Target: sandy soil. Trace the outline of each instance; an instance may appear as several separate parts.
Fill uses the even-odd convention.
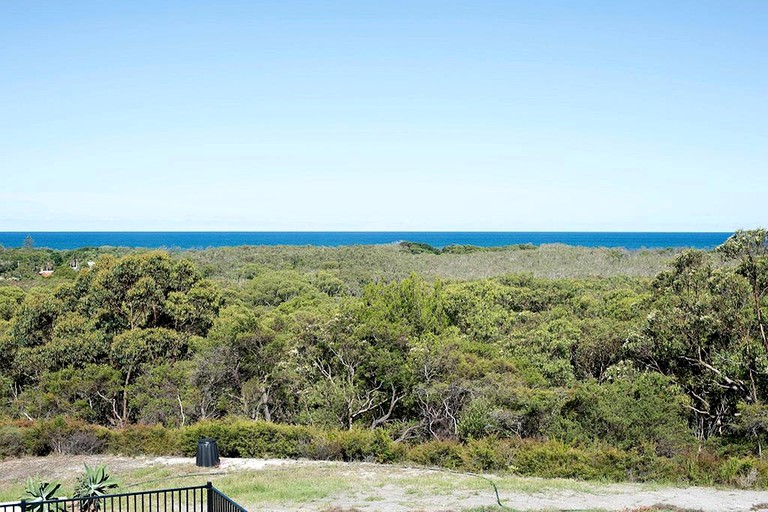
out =
[[[389,482],[401,477],[411,480],[435,476],[434,470],[361,463],[357,464],[308,461],[253,459],[232,459],[224,458],[220,467],[209,471],[211,475],[222,472],[259,471],[289,467],[304,468],[312,466],[323,471],[346,475],[360,481],[353,491],[330,496],[310,504],[293,503],[272,505],[258,509],[273,512],[338,510],[405,512],[410,511],[449,511],[494,505],[496,501],[491,484],[470,489],[458,484],[463,479],[476,477],[455,474],[457,485],[440,492],[427,495],[417,495],[401,486],[391,483],[382,486],[380,476],[385,474]],[[536,479],[525,479],[524,490],[512,491],[501,488],[500,499],[505,506],[518,510],[591,510],[630,511],[663,504],[685,510],[699,510],[703,512],[715,512],[768,511],[768,492],[697,487],[668,487],[626,484],[579,483],[572,486],[554,485],[540,479],[542,491],[537,491]],[[205,470],[193,466],[194,460],[179,457],[51,456],[0,461],[0,488],[6,488],[31,475],[43,475],[52,479],[64,479],[82,470],[83,464],[106,464],[114,475],[146,467],[162,465],[179,468],[179,472],[200,471],[201,478],[205,477]],[[376,501],[365,500],[374,490]],[[485,475],[494,481],[498,477]]]

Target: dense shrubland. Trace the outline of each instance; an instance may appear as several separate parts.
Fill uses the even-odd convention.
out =
[[[477,469],[511,470],[538,475],[672,480],[766,486],[768,469],[761,452],[768,435],[768,344],[765,325],[768,254],[765,230],[738,232],[717,251],[627,251],[525,246],[491,250],[461,247],[436,251],[417,245],[337,248],[231,248],[175,253],[84,248],[75,253],[28,249],[0,250],[5,285],[0,288],[0,455],[88,451],[189,453],[200,434],[215,436],[225,455],[265,455],[358,460],[404,461]],[[57,270],[45,281],[27,270],[48,264]],[[67,263],[75,258],[96,261],[90,269],[72,270]]]

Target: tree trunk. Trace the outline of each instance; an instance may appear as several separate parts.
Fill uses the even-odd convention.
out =
[[[131,375],[132,373],[132,368],[129,367],[124,384],[122,396],[122,408],[121,427],[125,426],[128,421],[127,393]]]

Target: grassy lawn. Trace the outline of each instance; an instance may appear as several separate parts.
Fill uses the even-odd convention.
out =
[[[334,493],[348,490],[359,484],[347,473],[342,474],[322,466],[298,467],[271,466],[261,470],[241,469],[234,471],[208,470],[189,464],[174,465],[151,464],[122,471],[107,467],[120,484],[119,492],[128,492],[204,484],[209,480],[218,488],[239,502],[253,507],[269,503],[306,503],[327,497]],[[27,476],[61,482],[61,495],[70,495],[80,473],[74,471],[63,477],[58,471],[31,471]],[[17,501],[23,493],[26,476],[19,475],[0,483],[0,502]]]

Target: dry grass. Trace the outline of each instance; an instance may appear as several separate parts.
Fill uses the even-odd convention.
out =
[[[626,276],[635,277],[651,277],[661,271],[680,250],[632,250],[577,247],[558,244],[543,245],[533,250],[522,250],[514,248],[464,254],[412,254],[404,251],[396,244],[378,246],[308,247],[268,246],[215,248],[203,250],[176,252],[175,256],[188,258],[209,271],[218,281],[237,282],[247,264],[273,269],[293,269],[303,272],[330,270],[337,272],[347,283],[402,279],[415,272],[429,279],[471,280],[515,273],[527,273],[544,278],[572,278]]]
[[[53,456],[42,458],[27,458],[0,462],[0,501],[14,501],[20,497],[27,476],[62,481],[62,494],[69,494],[85,462],[91,465],[106,464],[112,474],[118,477],[123,491],[129,491],[201,485],[209,481],[251,511],[285,512],[297,510],[323,512],[369,512],[373,511],[402,512],[485,512],[507,510],[579,510],[637,512],[691,512],[721,510],[717,504],[740,502],[739,508],[728,506],[729,510],[758,510],[766,495],[755,491],[672,488],[632,484],[607,484],[559,479],[524,478],[511,475],[476,475],[409,467],[360,463],[304,461],[277,461],[265,466],[264,461],[225,459],[221,468],[197,468],[191,459],[99,456]],[[489,478],[497,485],[502,501],[508,508],[499,508]]]

